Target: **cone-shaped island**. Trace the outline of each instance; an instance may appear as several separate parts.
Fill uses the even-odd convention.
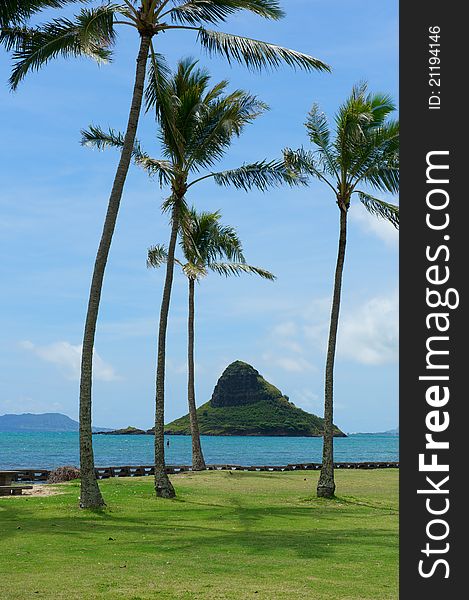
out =
[[[321,436],[323,431],[323,419],[298,408],[278,389],[267,381],[250,365],[241,361],[235,361],[226,368],[216,384],[211,400],[197,409],[197,416],[201,435],[238,435],[261,436],[301,436],[314,437]],[[189,415],[185,415],[165,426],[165,433],[172,435],[190,435]],[[333,431],[335,436],[346,437],[336,426]]]

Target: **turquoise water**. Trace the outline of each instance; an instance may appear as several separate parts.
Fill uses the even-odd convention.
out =
[[[201,436],[206,463],[211,464],[268,465],[285,465],[289,463],[321,462],[322,439],[289,437]],[[63,465],[79,465],[78,439],[78,433],[73,432],[61,433],[45,433],[41,432],[25,433],[0,432],[0,469],[22,469],[33,468],[51,469]],[[122,436],[94,435],[95,462],[97,466],[153,465],[153,436]],[[398,436],[355,434],[344,438],[337,438],[334,442],[334,454],[336,462],[387,461],[399,461],[399,440]],[[166,450],[166,464],[191,464],[191,441],[189,436],[166,436],[170,443]]]

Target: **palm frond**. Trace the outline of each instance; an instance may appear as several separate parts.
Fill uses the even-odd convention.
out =
[[[361,178],[361,181],[365,182],[374,188],[384,192],[394,193],[394,194],[399,192],[400,178],[399,161],[397,157],[394,165],[387,164],[377,165],[367,171],[366,175]]]
[[[228,262],[224,263],[214,262],[207,266],[215,272],[226,277],[234,275],[234,276],[238,276],[243,273],[259,275],[261,277],[273,281],[277,277],[267,270],[249,265],[245,263],[240,263]]]
[[[155,52],[152,45],[149,57],[148,76],[148,82],[145,91],[145,102],[147,112],[151,107],[156,109],[159,104],[160,89],[168,87],[168,81],[171,74],[169,67],[163,54]]]
[[[295,150],[288,148],[283,149],[284,161],[288,168],[302,176],[312,176],[324,182],[335,192],[334,184],[329,177],[337,177],[337,173],[336,166],[334,162],[334,156],[324,157],[315,152],[309,151],[302,148]]]
[[[327,116],[320,109],[319,104],[314,104],[309,112],[305,125],[310,137],[311,141],[318,146],[322,148],[327,148],[330,143],[330,131]]]
[[[82,1],[83,0],[2,0],[0,4],[0,26],[2,29],[10,26],[19,26],[24,25],[29,18],[36,13],[49,8],[60,8],[66,5]]]
[[[291,186],[298,185],[307,185],[307,180],[301,173],[291,168],[283,161],[278,160],[276,161],[261,161],[249,164],[245,164],[238,168],[224,171],[213,174],[213,178],[216,184],[225,187],[232,185],[236,188],[248,191],[254,188],[264,191],[272,187],[281,185],[286,183]]]
[[[152,158],[142,150],[140,143],[136,140],[132,152],[132,156],[135,163],[146,171],[151,176],[158,177],[160,188],[170,184],[173,176],[173,171],[170,161]],[[104,150],[108,148],[122,149],[124,144],[124,134],[111,128],[106,132],[97,126],[90,126],[89,129],[81,131],[82,138],[81,144],[89,147],[93,147],[99,150]]]
[[[363,172],[370,172],[370,165],[373,165],[373,182],[369,181],[376,188],[395,192],[397,190],[380,185],[379,179],[380,163],[384,165],[387,161],[385,155],[390,156],[393,152],[391,147],[399,148],[398,129],[393,122],[388,122],[387,117],[397,108],[389,95],[380,93],[368,93],[367,82],[362,82],[353,88],[352,92],[339,109],[335,118],[337,129],[335,144],[336,155],[340,157],[341,172],[347,172],[349,177],[348,182],[353,185],[353,180],[358,181]]]
[[[354,186],[363,181],[377,189],[393,193],[399,193],[399,121],[392,121],[382,125],[378,128],[368,132],[362,145],[356,150],[354,162],[350,171],[351,177],[355,178]]]
[[[195,264],[191,262],[188,262],[182,266],[183,273],[190,279],[198,280],[206,276],[207,272],[206,268],[202,265]]]
[[[161,209],[163,213],[170,212],[174,208],[175,202],[178,206],[179,215],[184,214],[188,209],[186,201],[184,197],[182,198],[175,196],[173,192],[170,196],[169,196],[162,202]],[[182,217],[179,218],[182,219]]]
[[[284,14],[276,0],[188,0],[169,10],[173,21],[193,25],[200,25],[204,23],[210,23],[214,24],[226,21],[229,16],[241,10],[246,10],[254,13],[262,17],[276,20],[282,18]]]
[[[234,138],[239,136],[247,124],[251,123],[267,109],[266,105],[255,96],[241,90],[236,90],[235,92],[213,100],[198,102],[190,112],[190,117],[187,121],[184,129],[185,147],[185,154],[190,168],[197,171],[201,168],[209,168],[218,160],[222,158]]]
[[[110,4],[90,9],[82,9],[73,21],[64,18],[56,19],[39,27],[24,31],[21,42],[17,45],[13,54],[14,66],[10,80],[11,86],[14,90],[30,70],[37,70],[56,56],[69,57],[88,56],[99,62],[109,61],[111,57],[110,47],[113,43],[115,38],[114,24],[115,6]]]
[[[207,260],[207,264],[209,265],[224,257],[231,261],[242,263],[246,262],[243,251],[243,248],[241,240],[237,232],[233,227],[220,224],[218,224],[214,229],[212,238],[206,249],[205,253]]]
[[[181,219],[181,237],[180,244],[184,255],[187,262],[200,266],[206,266],[223,258],[240,262],[245,262],[241,241],[235,229],[220,223],[221,215],[219,211],[213,212],[199,212],[193,207],[186,210]]]
[[[99,150],[103,150],[109,148],[113,148],[122,149],[124,142],[124,135],[120,132],[118,132],[111,128],[106,132],[102,130],[99,126],[90,125],[88,129],[81,130],[81,144],[89,147],[93,147]]]
[[[134,152],[134,159],[136,164],[144,169],[150,177],[158,177],[159,186],[162,187],[170,185],[173,179],[174,172],[170,161],[153,158],[142,152]]]
[[[309,113],[305,125],[309,134],[310,139],[318,148],[321,154],[321,159],[324,164],[325,170],[330,174],[338,178],[338,166],[333,146],[331,144],[331,133],[327,117],[320,109],[318,104],[314,104]]]
[[[183,269],[187,277],[196,280],[206,275],[208,269],[225,276],[238,275],[245,273],[256,274],[264,278],[272,280],[276,278],[267,270],[247,264],[243,252],[242,244],[238,234],[235,229],[220,222],[221,216],[220,212],[199,212],[193,207],[185,211],[181,220],[180,243],[186,262]],[[227,258],[229,262],[222,260]]]
[[[294,68],[299,68],[309,71],[315,70],[330,72],[330,66],[318,59],[294,50],[250,38],[199,28],[198,39],[202,46],[208,51],[209,55],[217,54],[225,57],[230,64],[232,60],[243,64],[254,70],[261,70],[265,68],[279,68],[283,63]]]
[[[172,76],[165,62],[152,50],[150,57],[150,63],[149,76],[145,96],[147,111],[154,108],[156,119],[159,125],[159,135],[165,155],[176,162],[184,157],[185,149],[185,133],[182,124],[181,112],[185,97],[193,93],[195,89],[203,90],[208,76],[205,72],[195,68],[198,61],[187,59],[179,62],[177,72]]]
[[[390,222],[397,230],[399,227],[399,206],[386,202],[362,191],[357,191],[361,202],[372,215],[382,218]]]
[[[163,264],[167,263],[168,254],[166,249],[164,245],[159,244],[152,246],[148,249],[147,262],[147,268],[159,268]]]
[[[19,51],[24,47],[28,40],[35,32],[35,30],[29,27],[20,25],[16,26],[11,25],[11,26],[1,29],[0,34],[0,45],[4,46],[6,51],[9,52],[12,50]]]
[[[373,117],[373,127],[378,127],[383,125],[389,115],[396,110],[396,105],[392,98],[389,94],[378,93],[370,94],[366,97],[365,102],[370,105],[371,110]]]

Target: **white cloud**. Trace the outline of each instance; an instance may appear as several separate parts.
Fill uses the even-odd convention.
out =
[[[300,325],[292,320],[288,320],[275,325],[270,332],[268,339],[269,349],[262,355],[262,359],[270,366],[274,366],[285,371],[292,373],[298,373],[313,370],[314,366],[304,355],[304,350],[302,342],[302,334]]]
[[[342,322],[339,326],[338,343],[338,351],[340,355],[364,364],[373,365],[378,365],[396,362],[398,358],[398,297],[396,293],[388,297],[376,297],[371,299],[353,313],[344,315]]]
[[[349,304],[342,306],[338,330],[337,355],[343,358],[367,365],[382,365],[396,362],[398,357],[398,295],[396,291],[387,296],[376,296],[355,307]],[[301,372],[317,368],[309,361],[314,347],[316,360],[318,350],[324,357],[327,348],[330,314],[330,298],[316,299],[305,309],[299,313],[296,319],[276,326],[268,338],[269,349],[263,356],[263,360],[271,362],[284,370],[292,372]]]
[[[65,341],[56,342],[48,345],[38,346],[29,341],[24,341],[20,343],[23,348],[33,353],[44,361],[57,365],[65,374],[70,380],[79,380],[80,374],[81,357],[82,349],[82,345],[73,345]],[[94,351],[93,362],[93,374],[95,379],[108,382],[120,379],[111,365],[103,360],[96,351]]]
[[[363,205],[357,203],[350,213],[352,221],[356,222],[364,231],[377,237],[388,245],[394,247],[398,247],[399,237],[398,230],[390,223],[384,219],[376,217],[368,212]]]

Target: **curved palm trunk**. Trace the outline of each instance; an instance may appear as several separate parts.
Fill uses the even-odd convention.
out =
[[[323,455],[321,472],[317,487],[317,496],[329,498],[334,496],[335,489],[333,459],[333,379],[337,334],[341,296],[342,278],[346,247],[347,225],[347,209],[339,207],[340,211],[340,227],[339,244],[335,275],[328,344],[325,373],[325,394],[324,417]]]
[[[114,180],[100,242],[95,262],[90,291],[84,333],[81,366],[79,419],[80,423],[80,462],[81,484],[80,507],[85,508],[98,508],[105,505],[96,479],[93,454],[91,420],[92,390],[92,365],[95,334],[104,275],[125,181],[130,164],[142,102],[147,58],[150,45],[151,37],[142,34],[137,61],[133,94],[123,148]]]
[[[166,473],[165,466],[164,425],[165,379],[166,335],[174,268],[175,249],[179,227],[179,203],[176,199],[172,212],[172,226],[166,266],[166,274],[160,313],[157,362],[156,389],[155,416],[155,489],[157,497],[170,498],[175,497],[175,491]]]
[[[195,283],[194,279],[189,278],[189,299],[188,322],[188,397],[189,413],[192,443],[192,469],[195,471],[205,470],[206,466],[201,446],[199,429],[196,410],[195,395],[195,387],[194,382],[195,378],[194,355],[194,293]]]

